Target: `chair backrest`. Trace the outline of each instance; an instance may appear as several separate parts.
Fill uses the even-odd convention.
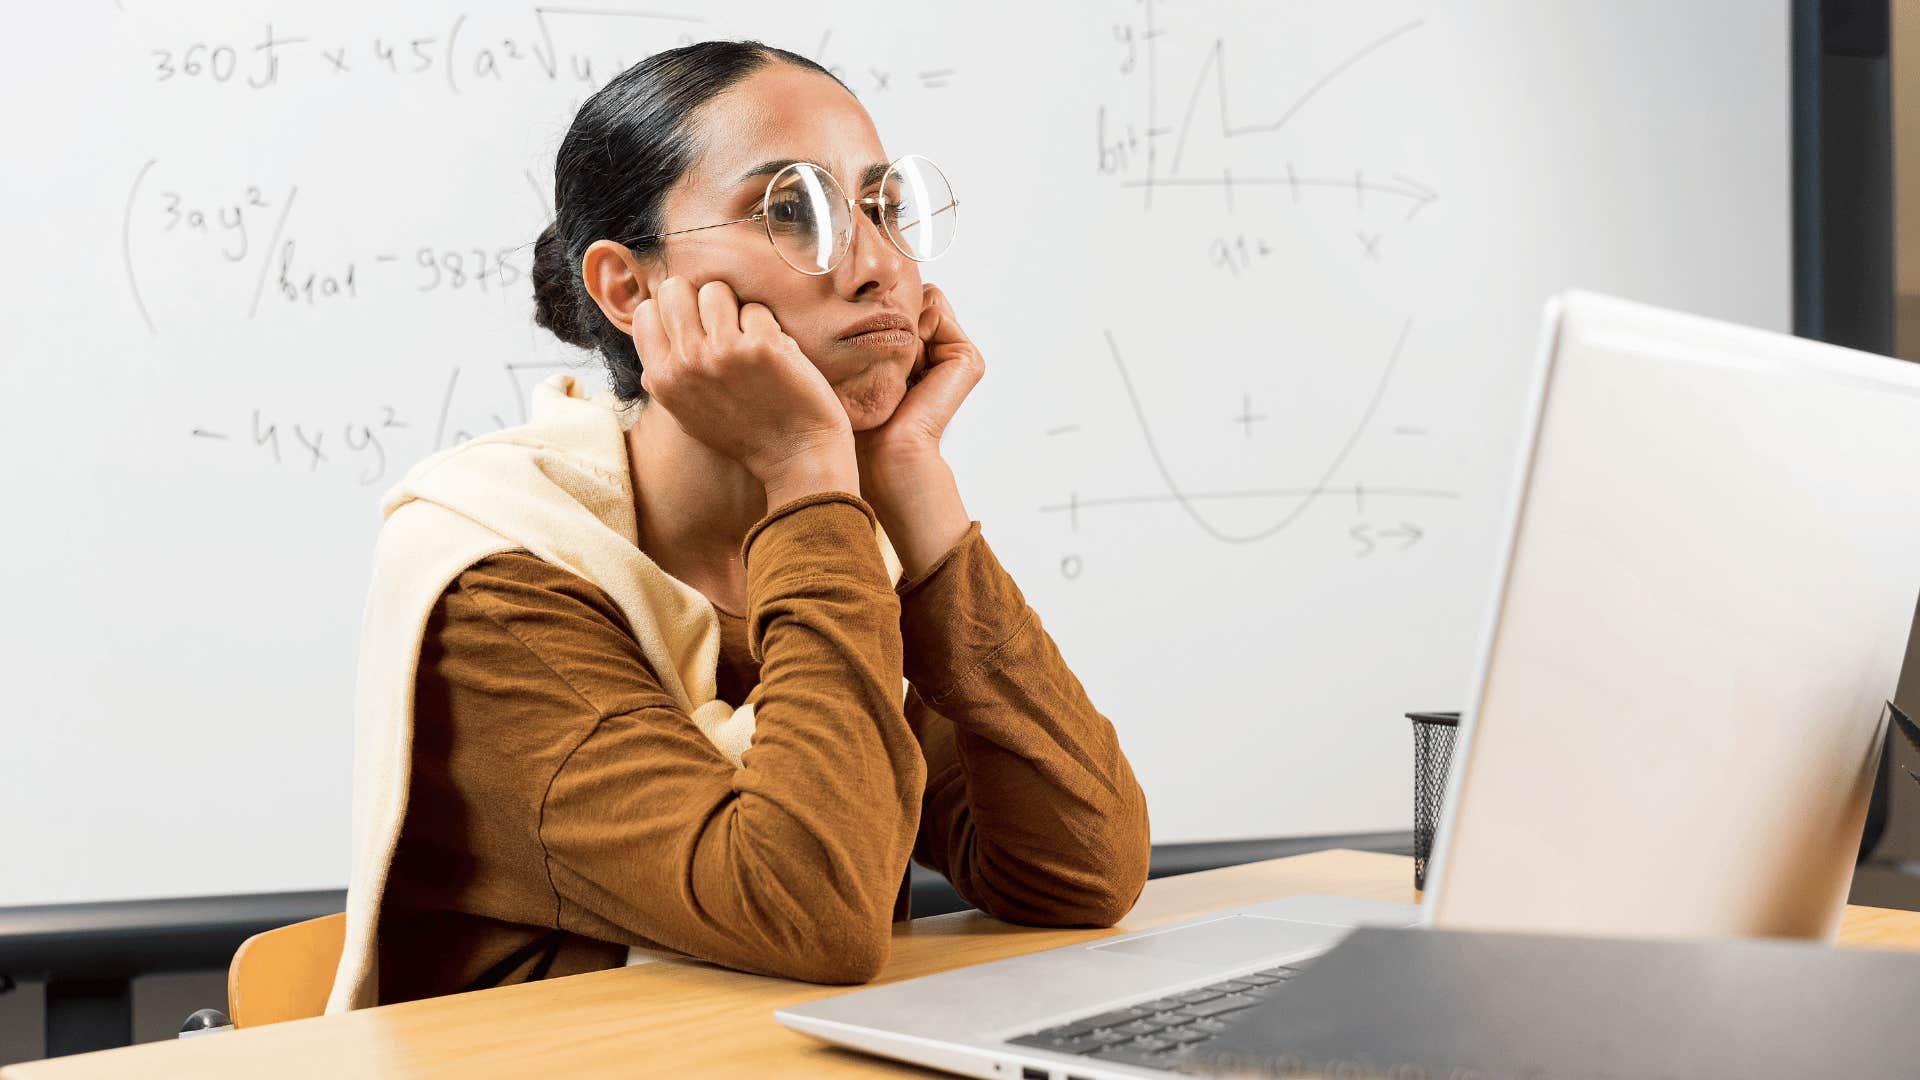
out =
[[[317,918],[259,933],[242,943],[229,966],[228,1014],[236,1029],[322,1015],[343,948],[346,918],[342,913]]]

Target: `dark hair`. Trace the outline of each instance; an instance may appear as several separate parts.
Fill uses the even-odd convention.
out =
[[[641,361],[630,338],[607,319],[585,289],[580,268],[585,249],[600,238],[619,240],[658,232],[665,194],[695,159],[701,145],[691,119],[696,110],[750,74],[777,61],[835,76],[809,58],[755,41],[705,41],[658,53],[624,70],[583,102],[558,149],[555,167],[555,217],[535,241],[532,273],[536,322],[569,344],[599,352],[607,363],[612,391],[624,404],[644,400]],[[658,239],[627,244],[636,255],[650,255],[661,249]]]

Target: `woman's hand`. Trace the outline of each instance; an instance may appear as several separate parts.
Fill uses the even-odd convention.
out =
[[[905,578],[915,578],[963,538],[971,523],[951,471],[939,453],[939,441],[957,409],[984,374],[984,359],[959,325],[943,290],[926,284],[918,329],[923,342],[923,357],[908,380],[909,390],[888,421],[876,428],[854,433],[862,496],[872,506],[900,558]]]
[[[642,389],[694,438],[740,464],[768,487],[825,462],[843,462],[853,448],[851,426],[844,407],[819,369],[780,328],[768,307],[758,303],[742,304],[724,281],[708,281],[696,291],[685,278],[669,277],[634,312],[633,336],[643,362]]]
[[[892,416],[883,425],[855,434],[864,491],[870,481],[882,487],[893,474],[914,470],[939,457],[939,442],[960,405],[984,375],[984,359],[956,320],[950,301],[938,285],[925,285],[917,330],[923,342],[922,356],[908,379],[908,390]]]

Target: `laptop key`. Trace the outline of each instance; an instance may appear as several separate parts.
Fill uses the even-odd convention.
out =
[[[1067,1035],[1083,1035],[1093,1031],[1119,1026],[1150,1014],[1143,1011],[1130,1009],[1111,1012],[1042,1030],[1036,1034]]]
[[[1168,1026],[1165,1022],[1158,1022],[1149,1017],[1127,1023],[1111,1029],[1121,1033],[1137,1036],[1150,1035]]]
[[[1258,999],[1247,995],[1236,995],[1223,996],[1207,1002],[1188,1006],[1183,1010],[1187,1015],[1196,1019],[1210,1017],[1251,1007],[1259,1003]]]
[[[1101,1028],[1115,1027],[1150,1014],[1151,1010],[1134,1007],[1114,1010],[1088,1017],[1076,1022],[1073,1026],[1086,1030]]]
[[[1204,988],[1177,996],[1177,1000],[1186,1005],[1194,1005],[1211,1001],[1222,996],[1222,992]]]
[[[1087,1055],[1098,1060],[1112,1061],[1155,1069],[1167,1069],[1176,1061],[1175,1055],[1168,1052],[1143,1050],[1123,1044],[1103,1048]]]
[[[1107,1044],[1086,1036],[1057,1037],[1033,1035],[1014,1039],[1009,1041],[1017,1045],[1029,1046],[1069,1054],[1083,1054]]]

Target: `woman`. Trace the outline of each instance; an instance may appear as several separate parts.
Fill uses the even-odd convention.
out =
[[[557,155],[556,218],[535,247],[536,319],[564,340],[602,353],[613,391],[587,402],[564,374],[540,387],[532,422],[434,455],[389,493],[362,646],[354,872],[335,1010],[615,966],[664,952],[757,972],[838,984],[867,981],[885,964],[893,921],[906,917],[908,859],[936,869],[983,912],[1024,924],[1109,926],[1133,904],[1147,876],[1145,801],[1118,743],[963,507],[939,437],[984,370],[945,296],[919,276],[954,217],[937,167],[911,156],[890,167],[870,118],[845,87],[811,60],[757,43],[707,42],[659,54],[625,71],[583,104]]]

